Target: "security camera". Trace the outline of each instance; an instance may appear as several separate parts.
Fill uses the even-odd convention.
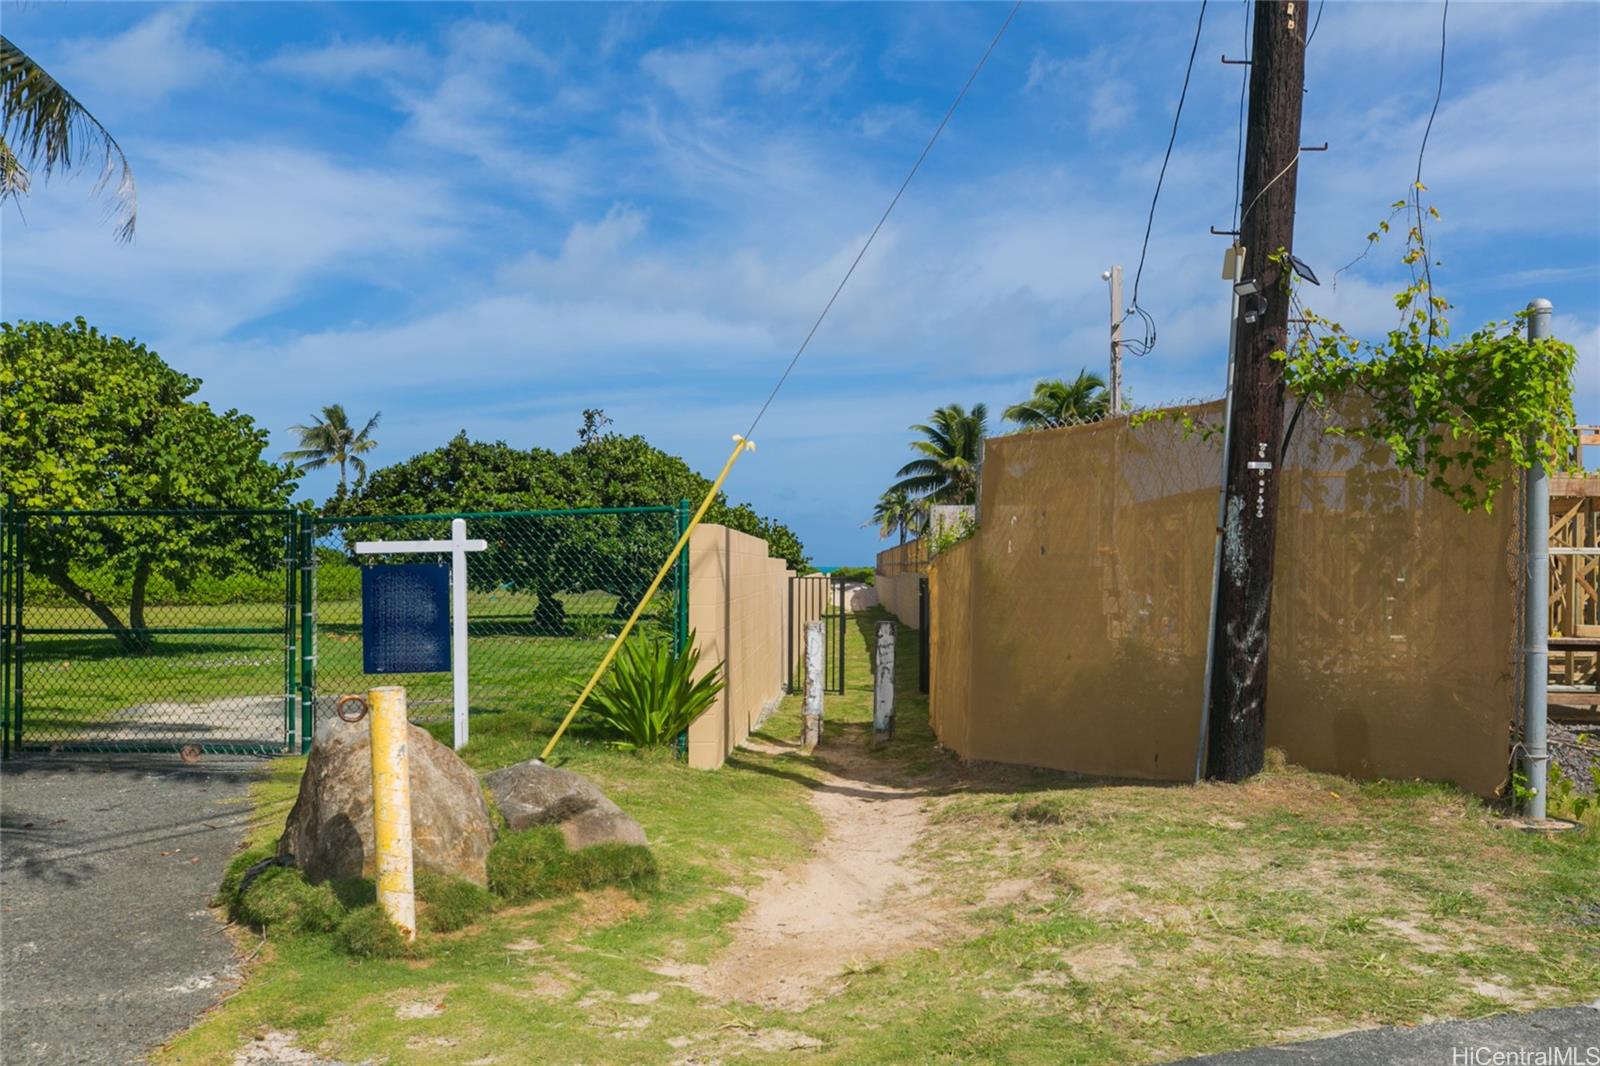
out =
[[[1103,271],[1101,276],[1102,280],[1109,281],[1111,277],[1111,273],[1108,269],[1108,271]]]

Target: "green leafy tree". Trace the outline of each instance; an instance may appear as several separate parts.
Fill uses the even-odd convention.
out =
[[[1005,420],[1016,423],[1026,430],[1048,428],[1097,420],[1105,416],[1110,407],[1110,395],[1102,378],[1086,370],[1082,370],[1071,383],[1060,379],[1042,379],[1036,383],[1033,394],[1028,400],[1009,406],[1004,413]]]
[[[378,470],[341,505],[342,513],[371,515],[655,506],[700,500],[711,485],[681,459],[652,446],[641,437],[604,433],[597,419],[585,419],[589,431],[571,451],[560,454],[544,449],[519,450],[501,442],[475,442],[462,433],[441,448]],[[676,539],[675,524],[658,513],[594,515],[577,520],[560,516],[474,521],[473,532],[491,542],[485,557],[468,571],[481,588],[523,584],[537,595],[534,623],[543,631],[558,632],[566,625],[559,592],[607,591],[617,596],[616,613],[625,617],[643,593]],[[774,552],[799,570],[808,563],[800,541],[790,529],[742,504],[732,507],[720,493],[705,519],[766,539]],[[363,526],[365,533],[378,536],[375,527]]]
[[[289,428],[299,436],[299,448],[283,453],[281,458],[297,463],[301,473],[337,464],[339,471],[337,499],[343,499],[348,493],[347,470],[351,467],[355,468],[357,489],[364,483],[367,475],[366,462],[362,457],[377,448],[377,441],[370,435],[381,419],[381,412],[375,413],[359,431],[355,430],[341,404],[323,406],[321,417],[313,416],[312,425],[296,425]]]
[[[293,469],[262,458],[269,434],[236,410],[219,413],[193,398],[201,380],[175,371],[142,344],[101,333],[80,319],[61,325],[38,322],[0,323],[0,446],[10,503],[28,509],[201,509],[286,507],[295,486]],[[183,589],[198,573],[222,576],[281,560],[283,545],[265,524],[215,516],[134,516],[115,519],[73,516],[30,522],[25,545],[29,572],[41,574],[90,612],[128,647],[145,646],[145,593],[151,576],[159,574]],[[85,576],[110,570],[127,587],[127,617],[84,585]]]
[[[29,193],[35,170],[48,179],[55,171],[69,172],[98,162],[100,173],[95,188],[97,193],[115,184],[118,240],[129,241],[134,233],[137,216],[137,195],[131,168],[117,141],[72,94],[5,36],[0,36],[0,202],[19,199]]]
[[[978,462],[981,443],[987,432],[987,406],[979,402],[969,412],[957,403],[934,410],[929,423],[914,425],[910,428],[924,437],[909,445],[920,456],[897,471],[898,481],[890,487],[890,491],[902,491],[931,503],[970,504],[976,502]]]
[[[905,544],[908,534],[919,534],[924,526],[927,513],[924,505],[909,494],[905,489],[896,488],[885,491],[876,503],[870,524],[875,525],[884,539],[897,534],[901,545]]]

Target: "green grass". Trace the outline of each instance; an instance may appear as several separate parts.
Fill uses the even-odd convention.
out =
[[[1504,829],[1485,805],[1448,787],[1414,782],[1360,783],[1279,766],[1242,786],[1105,786],[1027,768],[960,767],[934,744],[916,688],[915,632],[901,629],[897,739],[872,757],[881,780],[920,788],[930,823],[916,854],[931,891],[905,904],[936,918],[945,933],[910,953],[852,970],[846,991],[795,1015],[701,998],[673,976],[722,949],[757,877],[801,858],[821,829],[806,799],[814,771],[805,757],[740,752],[718,773],[692,772],[663,752],[627,755],[582,735],[556,749],[562,764],[591,776],[647,828],[659,869],[657,889],[638,895],[608,890],[508,907],[440,937],[422,958],[357,957],[325,936],[270,939],[244,988],[158,1056],[158,1062],[223,1063],[262,1030],[294,1031],[297,1046],[345,1061],[666,1063],[695,1058],[737,1062],[898,1063],[902,1062],[1113,1063],[1153,1061],[1371,1025],[1584,1002],[1600,980],[1600,819],[1585,832],[1552,839]],[[865,744],[871,724],[866,654],[874,614],[850,627],[847,695],[828,698],[827,744]],[[464,755],[479,770],[531,757],[547,735],[544,718],[513,712],[487,718]],[[256,789],[255,843],[276,836],[293,796],[301,759],[282,759]],[[798,701],[789,698],[761,731],[776,740],[799,736]],[[820,1042],[813,1051],[791,1052],[796,1033]]]

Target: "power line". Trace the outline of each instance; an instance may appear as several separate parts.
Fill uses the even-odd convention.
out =
[[[746,440],[751,438],[756,427],[785,383],[857,267],[874,241],[977,77],[984,67],[1020,8],[1022,0],[1015,0],[1004,20],[929,139],[905,178],[796,351],[744,434]]]
[[[1193,41],[1174,117],[1171,131],[1151,202],[1138,266],[1136,270],[1131,302],[1123,321],[1137,313],[1146,326],[1146,336],[1139,340],[1122,340],[1123,347],[1137,356],[1144,356],[1154,347],[1156,336],[1154,320],[1138,303],[1139,290],[1156,208],[1175,143],[1197,51],[1208,0],[1202,0]]]
[[[1239,227],[1240,210],[1242,206],[1242,164],[1245,134],[1245,106],[1249,75],[1249,62],[1251,47],[1251,0],[1244,0],[1243,7],[1245,19],[1243,53],[1246,61],[1244,69],[1241,73],[1241,83],[1239,95],[1235,179],[1234,183],[1235,195],[1232,206],[1233,230],[1237,232]]]
[[[1441,101],[1444,84],[1449,0],[1444,0],[1441,17],[1438,74],[1435,96],[1419,147],[1416,174],[1411,192],[1415,208],[1418,239],[1422,252],[1423,273],[1427,289],[1427,301],[1426,306],[1429,326],[1426,339],[1426,354],[1430,356],[1434,332],[1435,307],[1431,276],[1431,253],[1424,238],[1424,215],[1421,202],[1423,164],[1430,134]]]

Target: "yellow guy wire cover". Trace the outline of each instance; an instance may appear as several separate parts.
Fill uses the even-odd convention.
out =
[[[550,754],[607,669],[663,581],[687,545],[694,530],[702,520],[740,455],[755,448],[754,443],[738,435],[733,435],[735,446],[720,473],[715,480],[648,588],[548,743],[537,761],[543,762]],[[687,590],[680,590],[680,595],[685,594]]]

